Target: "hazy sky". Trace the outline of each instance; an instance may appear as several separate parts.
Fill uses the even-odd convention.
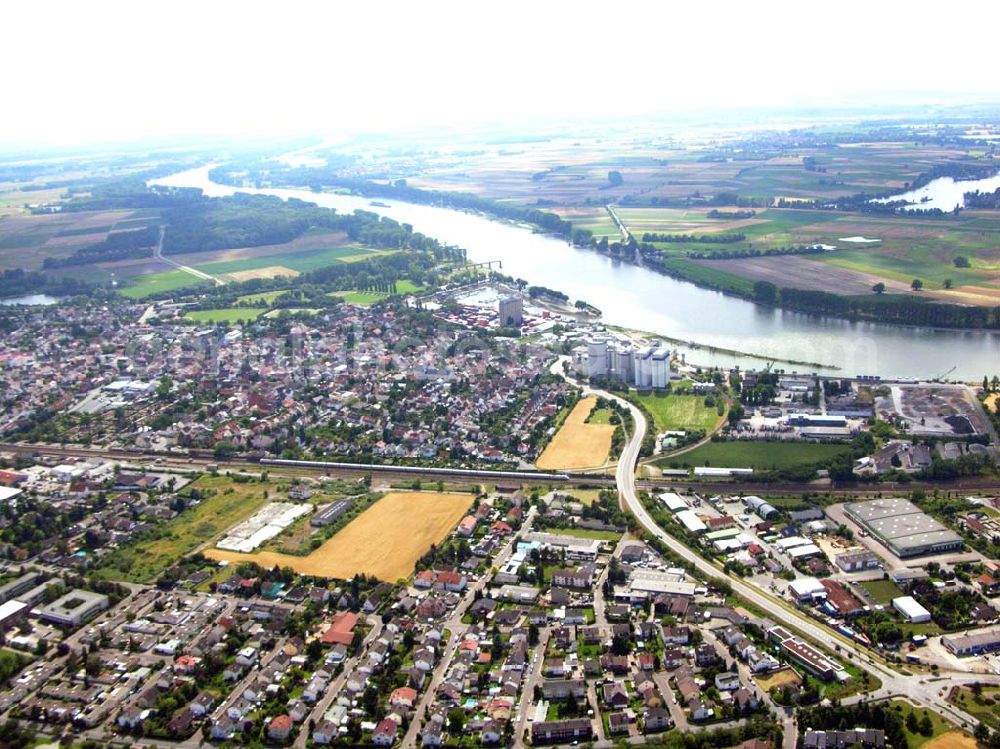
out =
[[[251,135],[348,132],[525,120],[531,118],[688,111],[709,107],[776,106],[884,100],[887,94],[913,102],[921,92],[939,92],[926,101],[959,101],[969,93],[1000,94],[995,36],[1000,24],[1000,3],[840,2],[836,3],[586,2],[429,2],[260,2],[207,0],[163,2],[50,1],[9,3],[3,10],[5,33],[0,49],[3,113],[0,119],[0,142],[55,144],[181,134]]]

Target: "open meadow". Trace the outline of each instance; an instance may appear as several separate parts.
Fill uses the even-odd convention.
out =
[[[389,583],[411,575],[418,558],[433,545],[444,539],[468,510],[472,501],[470,494],[401,491],[388,493],[308,556],[287,555],[271,551],[244,554],[214,549],[205,550],[205,556],[216,560],[234,562],[253,561],[265,567],[289,567],[301,574],[342,579],[348,579],[359,573],[371,575]]]
[[[136,278],[127,286],[123,286],[119,290],[123,295],[133,299],[140,299],[153,294],[182,289],[188,290],[202,286],[208,287],[211,283],[184,271],[175,269],[144,275]]]
[[[345,303],[365,307],[370,306],[389,297],[388,292],[374,291],[362,291],[354,289],[331,292],[327,295],[342,298]],[[402,295],[417,294],[423,291],[423,287],[418,286],[411,281],[404,279],[397,282],[396,289],[396,295]]]
[[[251,321],[265,313],[267,308],[243,307],[197,310],[188,311],[184,315],[184,319],[202,323],[233,323]]]
[[[675,431],[679,430],[712,432],[721,422],[723,417],[718,414],[716,406],[705,406],[705,396],[699,395],[672,393],[665,394],[655,393],[639,393],[631,392],[629,399],[644,406],[654,418],[656,432]]]
[[[240,282],[258,278],[265,279],[297,276],[316,269],[343,262],[356,262],[378,256],[388,252],[365,248],[353,243],[341,232],[314,230],[284,244],[234,248],[170,255],[171,259],[224,281]],[[121,292],[127,296],[138,299],[159,292],[193,288],[205,283],[203,279],[150,257],[99,263],[88,266],[73,266],[70,270],[101,282],[109,281],[112,275],[121,282]]]
[[[78,250],[104,241],[111,232],[132,230],[140,227],[128,222],[132,218],[144,216],[144,212],[128,210],[109,210],[105,211],[85,211],[36,215],[12,215],[0,219],[0,268],[22,268],[26,270],[39,270],[47,258],[60,259],[68,257]]]
[[[677,456],[664,458],[661,463],[665,465],[674,463],[704,466],[739,468],[752,468],[756,470],[784,470],[820,464],[849,451],[849,445],[828,444],[805,442],[766,442],[742,441],[709,442]]]
[[[567,417],[557,433],[553,437],[536,462],[538,468],[544,470],[569,470],[601,466],[607,461],[612,439],[615,429],[614,425],[588,423],[587,419],[597,404],[597,396],[590,396],[579,401]]]
[[[149,536],[115,550],[111,555],[103,560],[97,572],[100,576],[109,579],[146,583],[152,582],[165,570],[186,555],[222,536],[229,528],[249,517],[267,502],[268,485],[255,482],[239,483],[228,477],[218,476],[202,476],[181,491],[181,495],[189,497],[192,491],[209,495],[195,506],[153,529]]]

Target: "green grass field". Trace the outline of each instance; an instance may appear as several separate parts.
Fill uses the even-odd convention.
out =
[[[704,406],[704,395],[684,395],[671,393],[666,395],[650,394],[638,394],[633,392],[628,395],[631,400],[642,404],[653,416],[657,432],[680,430],[689,431],[700,430],[712,432],[720,419],[715,406]]]
[[[882,580],[866,581],[859,583],[860,587],[869,593],[875,602],[884,605],[889,605],[893,599],[903,595],[901,590],[892,580]]]
[[[210,282],[180,270],[171,270],[162,272],[140,275],[131,280],[130,285],[118,289],[123,295],[133,299],[139,299],[160,292],[194,288],[203,285],[208,286]]]
[[[275,290],[271,291],[243,295],[237,298],[237,302],[252,304],[260,304],[269,305],[276,299],[283,294],[287,293],[287,290]]]
[[[557,529],[552,529],[552,533],[586,539],[595,539],[603,541],[611,541],[616,542],[621,539],[622,534],[612,531],[606,531],[581,528],[559,528]]]
[[[587,423],[594,424],[610,424],[610,418],[613,412],[609,409],[595,408],[591,413],[587,420]]]
[[[710,442],[673,458],[666,458],[667,462],[681,462],[696,466],[707,466],[742,468],[752,468],[760,470],[779,470],[819,464],[849,450],[848,445],[822,444],[802,442],[764,442],[735,441],[731,442]]]
[[[221,262],[202,264],[195,267],[212,275],[217,275],[276,266],[280,266],[303,273],[332,265],[350,258],[366,259],[373,255],[372,251],[357,247],[333,247],[328,249],[286,253]]]
[[[941,218],[910,218],[800,209],[759,209],[754,217],[745,221],[708,219],[705,211],[661,208],[622,208],[617,212],[630,230],[640,239],[643,233],[707,235],[711,233],[744,234],[744,240],[728,244],[701,242],[670,243],[653,242],[664,254],[667,269],[690,280],[745,294],[752,289],[752,282],[737,275],[741,265],[733,264],[725,270],[700,266],[686,259],[692,252],[707,255],[737,251],[778,249],[819,243],[836,247],[835,251],[809,256],[813,260],[879,278],[908,284],[915,278],[920,279],[927,291],[940,291],[948,279],[956,289],[966,284],[997,288],[996,275],[1000,267],[1000,252],[992,238],[1000,231],[1000,213],[993,211],[972,211]],[[842,238],[858,235],[881,240],[878,244],[864,245],[843,242]],[[953,261],[957,255],[963,255],[971,261],[971,268],[956,268]],[[793,275],[787,285],[797,283]]]
[[[286,313],[289,315],[297,315],[301,314],[311,316],[316,314],[321,310],[317,308],[281,308],[273,309],[264,314],[264,318],[272,318],[281,316],[282,313]]]
[[[255,319],[265,312],[267,308],[234,307],[227,308],[200,310],[195,310],[185,313],[184,318],[195,322],[214,323],[218,322],[231,323],[250,321]]]
[[[903,730],[906,736],[909,749],[917,749],[933,739],[951,730],[955,730],[955,726],[933,711],[915,707],[905,700],[897,699],[889,701],[889,706],[904,718],[903,725]],[[927,735],[912,731],[907,728],[905,719],[912,710],[919,721],[925,714],[931,719],[932,731]]]
[[[981,694],[977,697],[971,688],[963,686],[957,689],[954,698],[949,701],[994,730],[1000,729],[1000,688],[988,686],[984,686]]]
[[[258,483],[237,483],[227,477],[202,476],[189,486],[200,491],[214,490],[215,494],[170,520],[155,527],[150,537],[122,547],[113,552],[96,571],[102,578],[141,583],[152,582],[166,569],[184,556],[219,537],[232,526],[250,516],[266,503],[265,494],[269,485]]]
[[[329,295],[341,298],[348,304],[365,307],[370,306],[390,296],[384,292],[349,290],[330,292]],[[396,295],[402,295],[415,294],[423,291],[423,287],[418,286],[411,281],[405,279],[397,282]]]

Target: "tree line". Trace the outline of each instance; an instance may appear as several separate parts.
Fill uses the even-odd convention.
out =
[[[724,233],[703,235],[681,234],[660,234],[647,232],[642,235],[642,242],[677,243],[696,243],[719,244],[729,244],[744,241],[746,240],[746,235],[742,233]]]
[[[454,209],[477,211],[500,219],[528,223],[546,232],[569,239],[573,232],[572,224],[555,214],[530,207],[505,203],[464,192],[427,190],[409,185],[405,179],[399,179],[388,182],[376,182],[368,179],[343,177],[335,167],[297,167],[274,172],[272,164],[268,175],[271,183],[285,186],[310,185],[316,192],[325,187],[346,188],[353,193],[369,197],[395,199],[411,203],[443,206]],[[210,173],[211,179],[233,184],[228,167],[215,169]]]

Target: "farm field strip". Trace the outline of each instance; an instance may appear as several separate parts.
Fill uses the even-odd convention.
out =
[[[679,462],[697,466],[708,465],[717,467],[750,468],[764,470],[775,469],[780,470],[815,464],[828,460],[838,455],[849,451],[849,446],[829,444],[797,442],[730,441],[732,442],[710,442],[673,458],[669,457],[663,458],[662,462]]]
[[[536,463],[537,467],[544,470],[566,470],[596,467],[602,465],[607,461],[615,426],[608,424],[593,424],[586,421],[597,402],[596,396],[590,396],[578,402],[540,456]]]
[[[641,394],[631,393],[629,398],[642,404],[654,418],[656,432],[680,430],[690,431],[699,430],[707,432],[713,431],[721,421],[716,408],[704,405],[704,396],[674,393],[664,394]]]
[[[290,555],[269,551],[246,554],[209,549],[204,552],[208,558],[234,563],[253,561],[265,567],[289,567],[300,574],[346,579],[360,573],[371,575],[389,583],[411,575],[417,559],[435,544],[445,538],[470,507],[472,496],[468,494],[425,492],[390,492],[367,509],[340,531],[307,556]]]

